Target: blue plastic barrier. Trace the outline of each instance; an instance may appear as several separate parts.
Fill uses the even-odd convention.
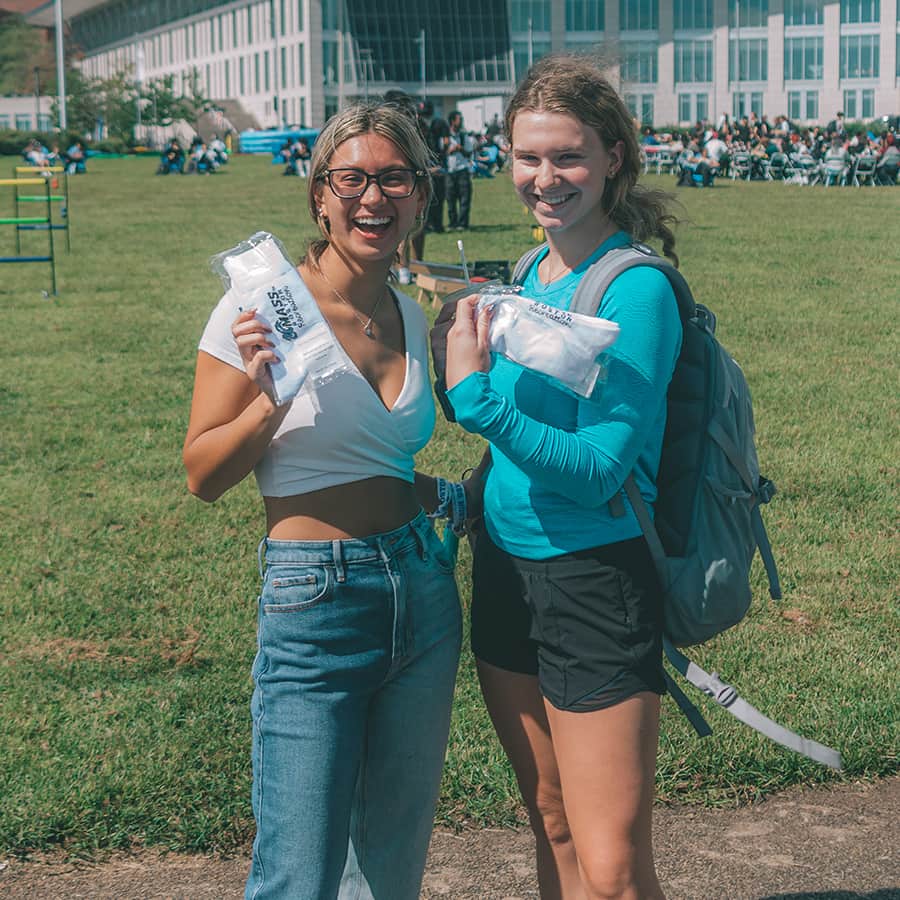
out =
[[[280,150],[286,142],[292,142],[297,139],[305,140],[311,149],[319,134],[319,129],[288,129],[286,130],[250,130],[239,133],[239,139],[240,152],[245,153],[273,154]]]

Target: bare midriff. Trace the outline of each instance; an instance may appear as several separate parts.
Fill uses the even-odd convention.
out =
[[[281,497],[264,497],[267,516],[268,536],[274,540],[330,540],[364,537],[393,530],[412,520],[420,510],[413,484],[395,478],[380,476],[364,480],[331,487],[308,493]]]

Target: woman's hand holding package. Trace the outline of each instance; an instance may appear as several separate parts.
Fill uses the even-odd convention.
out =
[[[484,309],[479,315],[477,312],[478,294],[473,294],[458,300],[455,321],[448,334],[447,349],[446,380],[448,391],[474,372],[487,372],[490,367],[490,344],[489,340],[490,310]]]
[[[273,348],[274,344],[268,338],[271,329],[255,317],[257,310],[249,309],[240,312],[232,327],[232,333],[242,358],[247,375],[272,402],[276,407],[272,378],[267,364],[280,362]]]

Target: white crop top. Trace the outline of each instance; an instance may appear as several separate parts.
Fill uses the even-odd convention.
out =
[[[380,476],[395,477],[411,483],[414,479],[413,457],[430,439],[436,419],[428,371],[427,324],[423,313],[416,303],[402,292],[394,292],[403,323],[405,340],[406,374],[400,394],[390,411],[341,347],[350,371],[315,389],[308,381],[298,394],[254,472],[261,493],[265,496],[280,497],[307,493],[328,487]],[[230,291],[224,295],[211,314],[199,344],[200,350],[244,372],[244,366],[230,329],[238,313],[236,299]]]

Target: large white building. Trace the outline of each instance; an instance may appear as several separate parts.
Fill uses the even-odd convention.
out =
[[[379,94],[391,87],[431,98],[445,112],[466,98],[509,93],[530,62],[553,50],[600,50],[613,61],[612,72],[634,113],[647,123],[670,124],[717,118],[722,113],[786,114],[795,121],[826,121],[840,109],[850,119],[900,114],[900,0],[421,0],[417,3],[390,0],[61,0],[71,39],[82,50],[84,72],[103,77],[128,67],[141,78],[172,74],[187,79],[195,69],[206,97],[237,101],[265,127],[286,123],[318,126],[347,99]],[[32,23],[53,26],[53,0],[28,16]]]

